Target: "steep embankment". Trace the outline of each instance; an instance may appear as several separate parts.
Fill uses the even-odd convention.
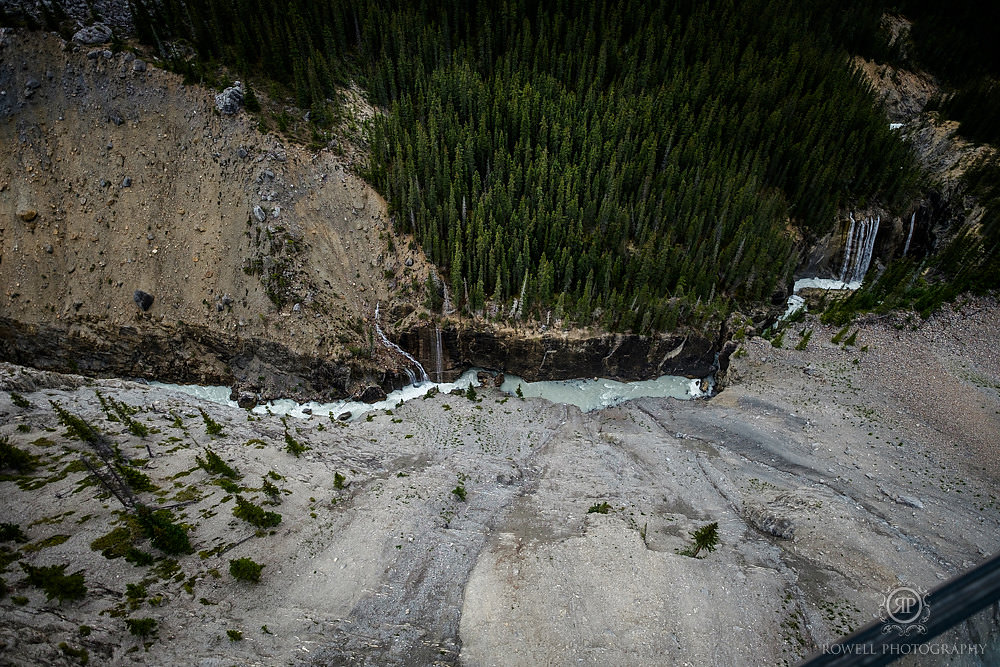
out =
[[[4,285],[0,313],[5,359],[46,367],[107,375],[142,375],[174,380],[225,382],[244,380],[266,394],[330,395],[352,390],[364,375],[391,364],[372,356],[366,320],[378,300],[406,300],[410,279],[427,275],[422,258],[398,238],[393,250],[383,200],[351,172],[351,160],[323,151],[315,154],[259,132],[249,115],[222,116],[215,111],[211,91],[182,84],[179,77],[140,62],[130,54],[66,45],[53,35],[7,31],[0,70],[0,141],[11,148],[0,162],[0,284]],[[153,295],[153,306],[143,314],[132,300],[135,289]]]
[[[64,664],[66,651],[88,650],[92,664],[578,664],[789,664],[877,616],[884,593],[898,586],[931,588],[1000,550],[1000,498],[996,435],[1000,430],[1000,359],[993,344],[1000,310],[993,300],[978,300],[916,324],[885,319],[860,324],[850,346],[830,343],[836,331],[808,318],[812,334],[804,350],[776,348],[758,337],[733,357],[728,390],[710,402],[643,399],[595,414],[481,388],[476,397],[438,395],[345,425],[321,418],[281,421],[122,381],[96,382],[0,365],[0,437],[39,458],[36,470],[0,479],[2,505],[19,508],[16,519],[27,541],[1,544],[8,595],[0,601],[0,640],[5,660],[17,665]],[[78,462],[88,446],[64,436],[50,399],[99,429],[159,488],[135,493],[153,507],[172,507],[175,521],[186,525],[194,553],[169,557],[141,536]],[[88,591],[82,599],[56,603],[26,581],[19,566],[67,565],[66,574],[81,571]],[[987,646],[981,664],[995,664],[999,649],[994,610],[938,641]],[[689,531],[718,521],[719,548],[696,559],[677,553],[690,545]],[[237,494],[282,518],[262,532],[233,515]],[[128,417],[151,430],[141,438],[103,412],[96,393],[139,409]],[[233,579],[230,560],[247,557],[264,566],[258,585]],[[199,467],[209,448],[243,476],[235,480]],[[145,639],[130,636],[125,619],[155,619],[156,633]],[[132,543],[157,561],[137,566],[119,555]],[[223,429],[214,437],[199,409]]]

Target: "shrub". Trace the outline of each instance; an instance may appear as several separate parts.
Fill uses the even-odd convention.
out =
[[[0,542],[13,541],[20,543],[27,542],[28,539],[18,524],[6,523],[0,523]]]
[[[465,502],[466,498],[466,490],[464,485],[460,484],[454,488],[451,493],[455,496],[457,500]]]
[[[56,598],[60,601],[81,599],[85,596],[87,591],[82,570],[69,575],[63,574],[68,564],[37,567],[23,563],[19,563],[20,567],[26,572],[28,583],[38,588],[42,589],[48,599]]]
[[[36,467],[36,459],[32,454],[9,443],[8,437],[4,436],[0,438],[0,470],[7,469],[15,469],[21,472],[28,472],[32,470]]]
[[[713,522],[689,533],[694,541],[692,546],[679,552],[680,554],[689,556],[694,558],[698,558],[698,553],[703,549],[708,552],[714,551],[719,542],[718,531],[718,522]]]
[[[198,465],[210,473],[222,475],[231,479],[239,479],[241,476],[239,472],[230,466],[220,457],[211,450],[206,447],[206,459],[202,459],[200,456],[196,456],[196,461]]]
[[[341,490],[346,488],[345,480],[346,481],[345,476],[338,472],[335,472],[334,481],[334,489]]]
[[[21,395],[15,392],[10,392],[10,397],[12,402],[14,406],[21,408],[29,408],[33,405],[25,398]]]
[[[211,436],[216,436],[223,435],[224,431],[222,425],[214,421],[203,409],[199,408],[199,412],[200,412],[206,427],[206,433]]]
[[[217,481],[219,486],[229,493],[234,494],[241,492],[241,487],[237,484],[231,480],[227,478],[222,478]]]
[[[139,522],[144,532],[154,546],[168,554],[192,553],[193,549],[190,543],[186,530],[180,525],[173,523],[173,514],[168,510],[158,510],[154,511],[144,506],[138,506],[137,513]]]
[[[477,398],[477,394],[473,386],[471,384],[467,390],[465,394],[467,399],[474,402]]]
[[[129,487],[136,492],[149,491],[153,491],[158,488],[147,475],[127,464],[120,464],[116,466],[117,470],[125,480]]]
[[[796,350],[800,351],[805,350],[811,337],[813,333],[813,329],[809,329],[804,332],[803,336],[795,347]]]
[[[64,654],[72,658],[76,658],[81,665],[87,665],[89,661],[89,654],[86,648],[80,647],[82,648],[77,649],[70,646],[65,642],[61,642],[58,646]]]
[[[254,582],[259,582],[261,575],[261,571],[264,565],[257,563],[249,558],[241,558],[230,560],[229,572],[236,579]]]
[[[286,447],[286,451],[297,457],[299,457],[307,448],[300,443],[286,430],[285,435]]]
[[[132,618],[124,620],[131,634],[140,637],[146,637],[151,635],[156,631],[157,621],[151,618]]]
[[[280,489],[275,484],[265,477],[263,478],[262,491],[271,498],[272,503],[276,504],[281,502]]]
[[[588,513],[592,513],[607,514],[611,508],[611,507],[607,501],[592,505],[588,510]]]
[[[18,432],[25,433],[30,433],[32,427],[28,424],[22,423],[23,424],[18,424],[17,429]]]
[[[261,529],[277,526],[281,521],[281,515],[278,513],[267,511],[238,495],[236,497],[236,507],[233,508],[233,515]]]
[[[240,641],[243,639],[243,635],[241,631],[233,629],[227,630],[227,635],[230,641]]]
[[[76,438],[94,445],[100,444],[103,439],[99,431],[93,427],[83,419],[70,413],[61,406],[53,401],[50,402],[57,414],[60,422],[67,428],[66,436],[72,438]]]
[[[132,563],[136,566],[144,566],[151,565],[155,560],[153,555],[134,547],[129,547],[124,556],[125,560]]]

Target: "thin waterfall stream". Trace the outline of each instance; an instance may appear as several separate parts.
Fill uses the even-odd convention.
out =
[[[420,372],[420,376],[418,379],[408,367],[406,371],[411,380],[411,384],[417,384],[429,381],[426,371],[420,363],[413,356],[391,341],[387,337],[381,328],[379,323],[380,313],[380,303],[376,304],[374,323],[376,332],[384,344],[389,348],[396,351],[402,355],[414,365]]]

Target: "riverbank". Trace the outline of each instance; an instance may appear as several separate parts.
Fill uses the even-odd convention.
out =
[[[0,435],[41,459],[36,473],[0,483],[4,506],[13,507],[29,542],[5,544],[30,565],[68,564],[67,572],[84,571],[87,597],[58,605],[27,584],[15,562],[2,574],[11,590],[0,602],[0,636],[6,660],[22,665],[61,661],[61,641],[105,664],[223,663],[518,664],[634,663],[789,664],[877,615],[882,592],[901,585],[931,588],[1000,550],[1000,480],[995,447],[1000,425],[1000,359],[994,344],[1000,313],[995,300],[977,299],[928,319],[884,318],[860,323],[851,345],[831,343],[836,332],[809,317],[786,334],[784,348],[753,337],[731,359],[728,388],[708,402],[644,398],[591,414],[531,397],[523,401],[494,389],[477,389],[476,396],[437,394],[346,425],[315,416],[303,421],[253,414],[121,381],[96,381],[5,366],[0,371]],[[150,567],[104,557],[90,545],[121,523],[120,507],[73,464],[85,446],[64,436],[49,400],[101,428],[159,489],[138,494],[152,506],[169,506],[188,531],[195,553],[168,560],[144,538],[135,545],[161,559]],[[197,466],[209,448],[240,473],[239,496],[281,516],[280,524],[261,533],[232,514],[236,497],[221,477]],[[153,431],[143,439],[106,417],[95,392],[140,409],[131,416]],[[697,560],[678,553],[690,545],[689,532],[718,521],[720,546]],[[264,565],[259,585],[234,580],[229,573],[229,560],[246,556]],[[953,640],[994,642],[996,627],[986,620],[964,628]],[[157,633],[144,640],[128,634],[125,618],[155,618]],[[143,584],[145,597],[129,599],[126,584]],[[813,330],[804,350],[794,350],[801,329]],[[279,489],[277,505],[264,489],[265,476]],[[30,407],[16,407],[9,391],[22,395]],[[223,429],[214,437],[200,411]]]

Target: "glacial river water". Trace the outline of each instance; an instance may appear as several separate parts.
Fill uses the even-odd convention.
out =
[[[523,396],[544,398],[553,402],[575,405],[585,412],[612,406],[628,400],[643,397],[671,397],[682,401],[711,395],[712,383],[709,378],[707,391],[702,391],[702,380],[676,376],[663,376],[651,380],[631,382],[620,382],[602,378],[528,382],[514,375],[506,375],[500,390],[515,396],[519,386]],[[348,400],[326,403],[309,402],[300,403],[287,399],[273,401],[254,407],[253,412],[259,414],[271,413],[303,418],[313,415],[339,417],[348,412],[352,420],[373,411],[391,409],[403,402],[424,396],[434,387],[442,394],[480,386],[477,377],[478,369],[470,369],[452,383],[423,382],[409,385],[388,394],[385,400],[371,404]],[[236,407],[236,402],[229,400],[230,388],[221,386],[179,385],[152,382],[148,384],[170,391],[176,391],[203,399]]]

